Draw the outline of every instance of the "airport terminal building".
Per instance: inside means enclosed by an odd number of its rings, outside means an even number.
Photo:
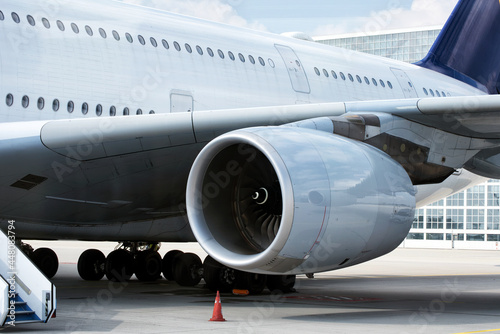
[[[407,238],[403,243],[402,247],[435,248],[478,249],[500,250],[500,180],[491,180],[417,210],[412,228]],[[441,30],[441,27],[431,27],[427,28],[379,32],[375,34],[366,34],[362,33],[333,36],[322,36],[314,38],[316,42],[334,46],[377,55],[411,63],[421,60],[427,53]]]

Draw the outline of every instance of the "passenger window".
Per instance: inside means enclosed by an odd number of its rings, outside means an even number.
[[[116,116],[116,107],[112,106],[111,108],[110,106],[110,116]]]
[[[50,29],[50,23],[46,18],[42,18],[42,22],[45,28]]]
[[[65,31],[65,27],[62,21],[58,20],[56,23],[59,29],[59,30],[64,31]]]
[[[329,75],[329,74],[327,70],[325,69],[323,69],[323,73],[328,79]]]
[[[387,81],[387,84],[390,89],[393,89],[393,86],[391,82],[389,81]]]
[[[354,82],[354,78],[353,77],[349,72],[348,77],[351,82]]]
[[[79,29],[77,25],[75,23],[71,23],[72,30],[73,30],[75,34],[78,34],[79,33]]]
[[[32,26],[35,26],[36,24],[35,19],[32,17],[34,16],[28,15],[27,16],[28,23]]]
[[[178,51],[180,52],[181,50],[181,48],[178,42],[174,41],[174,48]]]
[[[155,38],[151,37],[150,40],[152,46],[156,48],[158,45],[158,44]]]
[[[263,58],[261,57],[257,58],[259,59],[259,63],[263,66],[265,66],[265,62]]]
[[[253,64],[255,64],[256,63],[255,58],[251,55],[248,56],[250,62]]]
[[[164,48],[168,50],[169,48],[169,43],[164,39],[163,38],[162,43],[164,47]]]
[[[96,107],[96,115],[101,115],[103,110],[103,108],[101,104],[98,104]]]
[[[129,43],[133,43],[133,39],[131,35],[127,32],[125,35],[126,35],[126,38]]]
[[[343,72],[340,72],[340,75],[341,79],[345,81],[346,79],[346,78]]]
[[[129,108],[125,107],[123,111],[123,115],[126,116],[127,116],[131,113],[130,112]]]
[[[242,63],[246,62],[246,60],[244,56],[240,53],[239,52],[239,56],[238,54],[240,60],[242,61],[240,62],[244,62]]]
[[[3,21],[4,19],[4,15],[2,11],[0,11],[0,21]]]
[[[29,97],[25,95],[26,96],[23,96],[22,100],[22,104],[23,108],[28,108],[29,106]]]
[[[381,86],[384,88],[385,88],[385,84],[383,80],[381,80],[379,81]]]
[[[315,66],[314,70],[317,75],[320,76],[320,72],[318,68],[316,67]]]
[[[367,85],[370,85],[370,81],[369,80],[365,75],[364,80]]]
[[[89,110],[89,107],[88,102],[87,104],[86,102],[82,104],[82,114],[85,115],[87,114]]]
[[[138,39],[141,45],[145,45],[146,43],[144,37],[142,35],[138,35]]]
[[[360,76],[358,75],[356,75],[356,78],[359,84],[360,83],[361,85],[362,81],[362,80]]]
[[[74,103],[73,101],[69,101],[67,105],[67,109],[68,113],[72,113],[74,110]]]
[[[372,78],[372,82],[374,86],[378,86],[378,84],[375,78]]]
[[[120,36],[118,32],[114,30],[112,31],[113,37],[114,37],[116,41],[120,41]]]
[[[87,33],[89,36],[93,36],[93,31],[91,27],[87,25],[86,27],[85,25],[85,29]]]
[[[54,99],[53,102],[52,109],[57,112],[58,111],[60,107],[60,103],[58,99]]]
[[[336,72],[332,70],[331,72],[333,77],[335,78],[333,79],[337,79],[338,77]]]
[[[106,39],[107,38],[107,34],[104,29],[100,28],[99,27],[99,32],[102,38]]]
[[[6,102],[7,106],[11,107],[12,106],[14,102],[14,98],[12,94],[7,94],[6,98]]]
[[[210,57],[214,57],[214,53],[212,49],[208,47],[207,49],[207,53],[208,53]]]
[[[143,113],[142,109],[138,109],[136,113],[138,115],[142,115]]]
[[[222,50],[221,51],[219,48],[218,53],[221,59],[224,59],[225,57],[225,56]]]
[[[197,51],[199,54],[199,55],[203,55],[203,50],[198,44],[196,47]]]
[[[185,48],[188,53],[192,53],[192,49],[190,45],[186,43],[185,46]]]
[[[12,15],[11,13],[14,22],[16,23],[20,23],[20,18],[18,14],[14,12],[12,12]]]
[[[154,110],[150,110],[149,114],[155,114],[155,111]]]
[[[234,61],[235,59],[235,58],[234,54],[230,51],[228,53],[229,58]]]
[[[37,106],[39,110],[43,110],[45,106],[45,103],[44,98],[40,97],[38,100]]]

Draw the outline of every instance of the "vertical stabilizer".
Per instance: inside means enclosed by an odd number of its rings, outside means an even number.
[[[479,88],[491,94],[500,94],[500,0],[460,0],[451,16],[426,57],[415,65],[424,67],[445,74]]]

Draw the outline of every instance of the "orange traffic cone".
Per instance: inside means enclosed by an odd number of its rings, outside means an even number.
[[[213,312],[213,315],[210,321],[217,321],[221,322],[226,321],[223,317],[222,315],[221,308],[221,304],[219,291],[217,291],[217,295],[215,301]]]

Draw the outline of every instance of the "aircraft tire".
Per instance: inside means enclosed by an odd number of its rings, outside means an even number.
[[[92,281],[97,281],[102,279],[104,275],[104,270],[106,259],[104,255],[100,250],[94,249],[88,249],[81,254],[79,258],[77,266],[78,272],[80,276],[83,280]]]
[[[294,287],[296,280],[296,275],[269,275],[267,279],[267,285],[268,289],[272,292],[277,290],[283,293],[289,293],[296,292],[295,288]]]
[[[262,274],[258,274],[241,271],[237,271],[236,275],[236,279],[234,287],[237,289],[248,290],[250,294],[254,295],[258,295],[265,289],[267,282],[267,275]]]
[[[32,259],[36,266],[43,272],[46,277],[50,279],[50,278],[54,277],[57,272],[59,264],[58,258],[56,254],[52,249],[48,248],[40,248],[33,251]]]
[[[174,259],[174,277],[176,282],[181,286],[194,286],[198,284],[201,280],[201,275],[199,274],[199,270],[202,266],[201,260],[196,254],[190,253],[183,253],[177,255]]]
[[[155,281],[161,277],[162,267],[162,261],[161,257],[157,251],[151,250],[147,250],[139,252],[135,261],[136,265],[135,267],[136,269],[135,274],[137,278],[141,281]]]
[[[233,290],[236,279],[236,270],[232,269],[221,264],[208,255],[203,263],[204,273],[203,275],[207,288],[214,292],[218,291],[223,292],[229,292]]]
[[[163,258],[162,263],[162,268],[163,274],[166,279],[170,281],[174,281],[174,258],[178,255],[183,253],[182,251],[178,250],[172,250],[168,252],[167,252]]]
[[[111,252],[106,259],[105,268],[105,274],[108,280],[114,281],[118,281],[122,282],[130,279],[134,272],[134,262],[133,255],[128,251],[124,249],[119,249]]]

